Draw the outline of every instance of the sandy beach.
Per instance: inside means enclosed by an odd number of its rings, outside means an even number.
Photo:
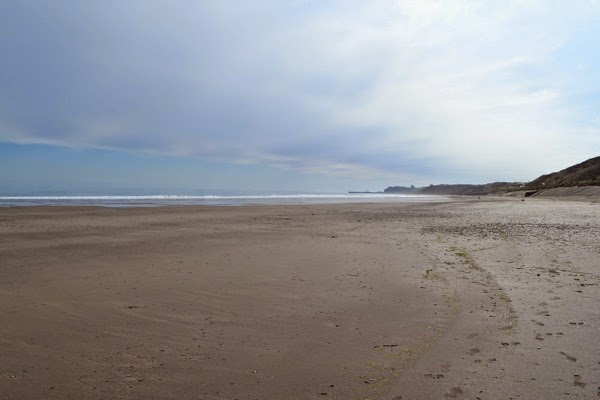
[[[503,199],[456,199],[438,203],[357,204],[277,206],[104,208],[98,207],[19,207],[0,208],[0,398],[5,399],[441,399],[600,399],[600,202],[507,198]]]

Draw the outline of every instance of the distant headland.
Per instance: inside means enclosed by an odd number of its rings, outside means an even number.
[[[526,197],[541,195],[561,196],[566,195],[600,195],[600,155],[560,171],[541,176],[530,182],[498,182],[482,184],[446,184],[430,185],[425,187],[389,186],[382,193],[391,194],[419,194],[442,195],[473,195],[477,196],[486,195],[522,195]],[[378,193],[376,192],[363,192],[367,193]]]

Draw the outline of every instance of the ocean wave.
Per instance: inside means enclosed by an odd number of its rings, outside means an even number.
[[[423,202],[444,200],[444,196],[371,193],[357,193],[353,194],[273,194],[251,195],[195,195],[173,194],[133,195],[38,195],[16,196],[0,196],[0,206],[34,206],[47,205],[54,206],[58,205],[71,206],[83,205],[90,206],[124,207],[135,206],[186,205],[232,205],[269,204],[273,205],[341,203],[362,202],[408,201]]]
[[[260,195],[204,195],[200,196],[194,195],[163,195],[110,195],[88,196],[86,195],[78,196],[0,196],[0,200],[65,200],[176,200],[180,199],[185,200],[214,200],[221,199],[225,200],[246,199],[299,199],[303,198],[322,199],[333,198],[331,199],[360,198],[421,198],[434,197],[430,195],[383,194],[370,193],[368,194],[300,194],[282,195],[278,194]]]

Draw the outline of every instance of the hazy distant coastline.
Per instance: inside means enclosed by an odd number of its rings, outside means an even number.
[[[522,195],[527,197],[540,195],[581,196],[600,196],[600,155],[557,172],[544,175],[530,182],[498,182],[482,184],[440,184],[421,187],[391,186],[385,189],[384,193],[420,194],[437,195],[474,195],[478,196],[493,194],[497,195],[508,194]],[[580,190],[583,186],[587,190]]]

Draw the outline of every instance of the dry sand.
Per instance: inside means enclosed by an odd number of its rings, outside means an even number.
[[[0,399],[396,399],[587,399],[600,398],[600,203],[486,198],[431,204],[372,204],[240,207],[175,207],[112,209],[86,207],[0,208]]]

